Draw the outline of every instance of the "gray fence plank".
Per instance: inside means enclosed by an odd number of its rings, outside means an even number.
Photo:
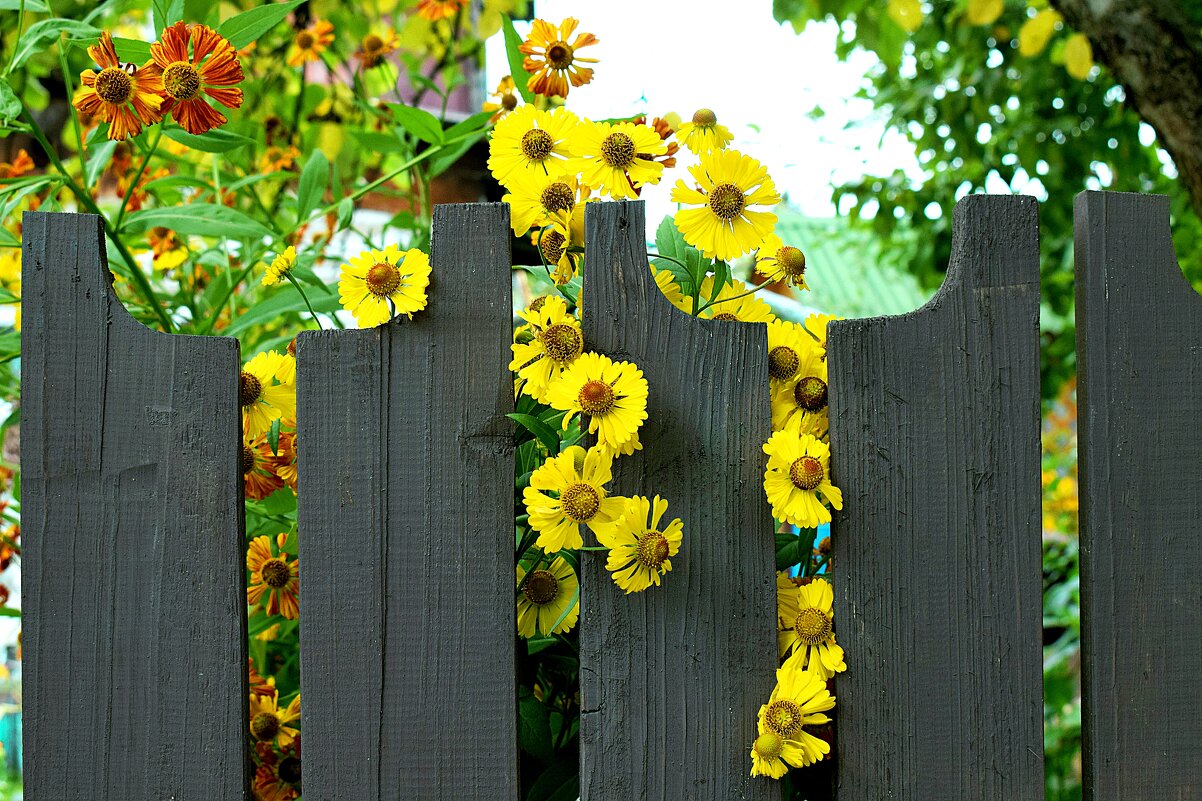
[[[833,534],[837,627],[849,670],[836,679],[839,801],[894,799],[1038,799],[1043,797],[1041,635],[1040,454],[1038,347],[1039,286],[1037,205],[1033,198],[970,196],[955,206],[952,258],[944,286],[926,307],[908,315],[833,323],[829,337],[832,475],[844,493],[845,509],[835,513]]]
[[[512,333],[508,209],[495,205],[443,205],[435,208],[430,306],[412,318],[368,330],[308,332],[298,342],[298,435],[300,467],[301,638],[305,795],[316,799],[501,801],[517,798],[513,485],[514,475],[512,423],[503,415],[513,410],[513,382],[507,367]]]
[[[1083,769],[1086,799],[1194,799],[1202,797],[1202,763],[1196,748],[1202,737],[1202,588],[1202,551],[1197,536],[1202,506],[1202,300],[1184,279],[1173,252],[1167,197],[1091,192],[1077,196],[1075,236],[1078,337],[1081,578],[1083,664]]]
[[[149,330],[133,320],[110,289],[101,218],[91,215],[28,213],[24,216],[22,377],[22,498],[25,714],[24,718],[25,798],[29,801],[164,799],[199,801],[244,799],[248,787],[246,610],[238,390],[239,348],[234,339],[170,336]]]
[[[614,493],[660,495],[669,501],[669,517],[681,517],[686,528],[681,550],[662,586],[628,596],[615,586],[604,566],[604,553],[584,554],[580,639],[582,708],[581,723],[581,792],[583,801],[717,799],[780,799],[780,787],[769,779],[750,779],[749,747],[755,738],[755,713],[771,692],[777,663],[773,525],[761,485],[765,458],[760,448],[772,432],[768,397],[766,330],[763,325],[697,320],[673,308],[656,286],[647,265],[643,202],[590,204],[586,215],[588,251],[583,294],[583,328],[588,349],[633,361],[643,370],[650,386],[649,417],[639,433],[644,449],[614,462]]]

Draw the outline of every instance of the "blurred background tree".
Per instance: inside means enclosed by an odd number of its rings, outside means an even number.
[[[1072,212],[1074,195],[1086,188],[1169,194],[1178,257],[1190,282],[1202,287],[1202,117],[1202,3],[1161,0],[990,0],[774,0],[774,16],[800,32],[811,22],[834,20],[842,30],[837,44],[841,60],[862,49],[877,56],[860,91],[884,117],[889,129],[903,134],[913,146],[920,169],[865,176],[833,188],[834,202],[856,224],[871,228],[888,246],[905,251],[911,269],[928,288],[940,284],[951,247],[951,204],[970,192],[1022,192],[1041,199],[1042,371],[1044,397],[1054,398],[1075,371],[1072,265]]]

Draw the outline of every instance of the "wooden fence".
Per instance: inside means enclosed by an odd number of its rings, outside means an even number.
[[[25,215],[22,380],[26,796],[29,801],[231,801],[248,796],[244,548],[235,340],[153,334],[131,319],[110,289],[98,217],[34,213]],[[411,321],[370,330],[305,333],[298,344],[305,797],[317,801],[516,800],[518,793],[514,661],[512,381],[507,369],[510,325],[508,212],[503,205],[436,208],[429,309]],[[928,306],[902,317],[837,322],[830,330],[830,400],[834,474],[847,503],[834,522],[838,628],[849,670],[838,677],[837,799],[1031,800],[1043,798],[1038,331],[1039,289],[1037,205],[1029,198],[972,196],[957,204],[952,259],[944,286]],[[780,799],[779,785],[747,776],[755,713],[771,689],[775,664],[774,532],[760,485],[770,424],[764,327],[693,319],[669,306],[647,272],[642,203],[590,206],[583,326],[590,348],[639,363],[652,387],[644,450],[616,462],[616,491],[655,486],[687,523],[687,542],[663,588],[624,598],[593,553],[584,557],[580,624],[582,801]],[[1179,276],[1163,198],[1088,192],[1077,203],[1085,777],[1087,799],[1202,799],[1202,546],[1197,543],[1202,510],[1202,302]]]

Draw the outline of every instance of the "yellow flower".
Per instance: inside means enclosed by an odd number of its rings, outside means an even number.
[[[429,21],[437,21],[454,17],[465,4],[467,0],[420,0],[416,8],[418,16]]]
[[[1025,21],[1019,31],[1019,53],[1024,56],[1033,56],[1042,52],[1053,35],[1057,25],[1061,22],[1062,18],[1058,11],[1050,9],[1044,9]]]
[[[662,576],[671,570],[671,558],[679,552],[683,535],[683,524],[677,517],[660,530],[661,521],[667,511],[668,503],[657,495],[652,500],[639,496],[626,499],[623,513],[617,522],[596,532],[598,543],[610,549],[606,566],[616,585],[628,594],[644,590],[652,585],[659,586]]]
[[[773,434],[762,448],[769,458],[764,477],[765,492],[775,518],[802,527],[811,528],[831,520],[831,513],[822,503],[820,496],[837,509],[842,509],[842,493],[830,481],[830,447],[812,435],[781,431]]]
[[[825,361],[826,357],[828,334],[828,326],[831,321],[844,319],[836,315],[812,314],[806,317],[804,327],[817,342],[821,350],[822,354],[821,358]]]
[[[396,50],[399,44],[397,34],[391,30],[386,30],[382,34],[374,33],[368,33],[361,41],[359,48],[355,54],[359,60],[361,69],[371,69],[384,63],[385,58]]]
[[[819,345],[803,327],[791,322],[776,319],[768,324],[767,343],[769,358],[768,370],[770,385],[774,388],[789,383],[798,376],[804,362],[811,360]]]
[[[756,271],[773,281],[784,281],[790,285],[802,289],[809,289],[805,279],[806,260],[802,251],[797,247],[786,244],[773,232],[761,242],[756,249],[755,266]]]
[[[563,372],[559,380],[552,384],[548,393],[548,404],[555,408],[570,413],[564,417],[564,427],[567,427],[571,414],[578,413],[589,415],[588,433],[598,435],[599,443],[608,447],[619,448],[634,436],[647,416],[648,384],[641,370],[630,362],[615,362],[601,354],[585,353]]]
[[[261,286],[273,286],[277,284],[287,276],[295,265],[297,256],[295,247],[290,246],[276,256],[268,267],[261,281]]]
[[[710,151],[724,149],[734,138],[726,127],[718,124],[716,115],[712,110],[704,108],[693,113],[692,121],[681,126],[677,132],[677,138],[692,152],[699,155]]]
[[[597,63],[598,59],[578,56],[576,50],[597,43],[598,39],[592,33],[581,33],[569,42],[570,38],[578,25],[578,20],[568,17],[557,27],[539,18],[534,21],[528,37],[519,48],[520,52],[526,55],[522,68],[531,75],[526,83],[529,91],[548,97],[568,97],[569,85],[578,87],[592,81],[593,72],[591,68],[577,66],[581,63]]]
[[[830,718],[823,713],[835,708],[835,699],[827,689],[825,681],[814,674],[786,667],[776,670],[777,681],[768,703],[761,707],[757,716],[758,732],[763,733],[772,732],[800,748],[781,754],[784,761],[796,767],[803,767],[821,760],[830,752],[828,743],[804,730],[804,726],[830,723]]]
[[[675,277],[669,269],[658,269],[652,265],[651,271],[656,284],[664,295],[673,306],[686,311],[686,301],[681,288],[676,282]]]
[[[273,555],[269,536],[263,535],[253,539],[248,548],[246,560],[247,569],[251,572],[250,584],[247,589],[248,604],[256,605],[266,596],[264,607],[267,615],[280,615],[293,621],[299,617],[299,605],[298,560],[288,561],[288,553],[281,550]],[[277,544],[281,549],[288,535],[282,533],[277,536]]]
[[[81,113],[110,123],[108,134],[109,140],[121,140],[139,134],[143,126],[160,122],[163,90],[161,74],[147,68],[151,61],[139,68],[134,65],[124,65],[118,60],[110,33],[106,31],[100,35],[98,44],[88,48],[88,53],[100,68],[99,72],[87,68],[80,76],[81,86],[72,103]]]
[[[751,777],[763,776],[775,779],[780,779],[788,772],[788,766],[782,759],[787,751],[790,756],[797,759],[799,750],[796,743],[791,744],[792,748],[785,738],[771,731],[767,731],[759,734],[757,738],[753,743],[750,753],[752,760]]]
[[[990,25],[1000,17],[1004,9],[1004,0],[969,0],[966,12],[966,20],[973,25]]]
[[[575,626],[579,615],[579,581],[572,568],[562,557],[556,557],[547,568],[538,568],[532,572],[517,598],[517,626],[519,635],[528,639],[537,635],[546,636],[569,631]],[[518,584],[521,585],[527,571],[519,564],[516,569]]]
[[[570,145],[585,184],[617,199],[637,197],[636,187],[659,183],[665,166],[653,158],[667,153],[667,145],[654,130],[646,126],[624,122],[616,124],[586,121],[578,126],[572,136]]]
[[[516,109],[523,102],[516,89],[515,84],[511,76],[507,75],[500,80],[497,89],[489,96],[496,99],[483,102],[481,111],[494,112],[489,121],[495,123]]]
[[[776,319],[767,303],[753,294],[748,294],[751,290],[742,282],[733,279],[721,288],[712,302],[708,300],[713,292],[714,276],[707,276],[702,282],[700,294],[702,309],[697,316],[703,319],[749,322],[769,322]],[[686,312],[692,309],[692,298],[686,298]]]
[[[775,214],[766,211],[750,210],[751,205],[775,205],[780,199],[766,170],[758,161],[733,150],[719,150],[700,155],[700,164],[688,168],[698,186],[690,189],[681,179],[672,190],[671,199],[675,202],[697,207],[676,211],[675,224],[687,243],[701,250],[707,258],[716,258],[728,261],[747,253],[770,233],[777,219]]]
[[[428,256],[419,249],[411,249],[402,253],[396,245],[388,245],[383,251],[372,249],[350,259],[350,264],[342,264],[339,285],[340,302],[345,309],[352,312],[361,328],[372,327],[388,321],[395,315],[403,314],[410,317],[427,306],[427,292],[431,270]]]
[[[548,459],[531,474],[529,486],[523,490],[523,500],[531,526],[538,534],[536,544],[546,552],[551,553],[564,549],[578,549],[584,544],[579,525],[584,524],[597,533],[600,527],[614,522],[622,510],[622,498],[609,498],[603,486],[612,479],[612,456],[595,446],[587,451],[578,446],[570,446],[561,453]]]
[[[334,25],[326,20],[314,20],[311,25],[297,33],[287,56],[287,64],[293,67],[320,60],[322,54],[334,40]]]
[[[300,719],[300,693],[284,709],[280,709],[278,702],[278,691],[272,686],[270,694],[252,693],[250,697],[250,732],[258,742],[273,742],[277,737],[281,746],[291,743],[299,734],[299,730],[288,724]]]
[[[578,123],[577,116],[561,107],[549,113],[528,104],[519,107],[499,121],[493,130],[487,166],[500,184],[509,188],[514,180],[527,172],[543,174],[562,171],[570,154],[568,139]]]
[[[888,0],[887,14],[898,26],[908,33],[915,31],[921,24],[924,17],[923,9],[919,0]]]
[[[583,254],[574,252],[570,248],[575,244],[555,227],[550,227],[531,232],[531,244],[540,250],[542,259],[547,265],[555,268],[551,276],[554,283],[559,286],[563,286],[575,277]]]
[[[567,311],[567,303],[561,297],[546,297],[537,309],[528,309],[518,313],[529,324],[528,333],[532,338],[525,342],[515,341],[512,345],[513,358],[509,366],[523,383],[522,391],[542,403],[548,403],[548,388],[583,354],[584,340],[579,320]]]
[[[297,160],[301,155],[299,149],[292,145],[282,146],[274,145],[266,148],[260,160],[259,165],[262,172],[288,171],[294,169]]]
[[[570,236],[570,227],[572,214],[577,202],[578,183],[574,175],[555,171],[544,173],[530,171],[515,177],[510,186],[510,192],[503,196],[502,201],[510,204],[511,226],[516,236],[521,236],[532,228],[553,225],[563,234]]]
[[[771,397],[773,424],[773,430],[816,433],[826,428],[828,417],[828,370],[823,351],[817,347],[809,347],[797,352],[800,358],[792,379],[774,385]],[[802,341],[798,340],[796,344],[801,345]]]
[[[784,666],[810,672],[823,682],[838,673],[846,670],[843,649],[837,644],[833,630],[833,590],[830,582],[818,577],[799,587],[786,577],[778,574],[778,644],[780,656],[790,655]]]
[[[274,350],[257,354],[244,366],[240,376],[240,400],[247,436],[256,436],[268,430],[274,420],[295,415],[296,405],[295,387],[293,381],[287,379],[289,372],[288,358]]]
[[[1083,80],[1087,78],[1094,64],[1091,44],[1087,36],[1081,33],[1074,33],[1068,37],[1064,44],[1063,57],[1066,70],[1073,77],[1079,80]]]

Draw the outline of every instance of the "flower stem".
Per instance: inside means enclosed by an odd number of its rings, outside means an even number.
[[[296,289],[302,298],[306,306],[314,321],[317,323],[319,330],[325,330],[317,314],[314,310],[305,292],[296,279],[290,274],[284,274],[287,279]]]

